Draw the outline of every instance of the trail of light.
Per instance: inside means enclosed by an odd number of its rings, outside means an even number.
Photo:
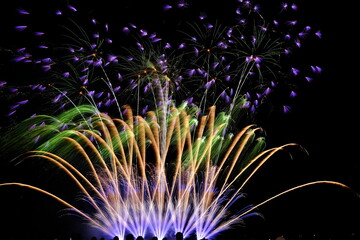
[[[294,187],[279,193],[252,207],[250,209],[235,217],[229,221],[224,223],[220,225],[216,228],[215,227],[214,232],[216,232],[220,230],[225,227],[228,227],[239,219],[243,217],[256,209],[261,206],[285,194],[301,188],[317,184],[328,184],[337,185],[344,188],[351,190],[348,186],[339,182],[333,181],[322,180],[320,181],[316,181],[307,183],[300,185]]]
[[[111,233],[109,232],[95,221],[89,216],[74,206],[55,195],[42,189],[36,187],[31,185],[21,183],[13,182],[11,183],[1,183],[0,186],[16,186],[25,187],[39,192],[49,196],[53,198],[59,202],[77,213],[81,216],[88,220],[88,221],[96,226],[101,230],[102,230],[106,233]]]
[[[84,200],[94,208],[88,213],[82,212],[87,222],[92,226],[108,234],[122,238],[127,234],[144,237],[152,236],[172,238],[179,231],[185,238],[195,233],[198,239],[210,239],[246,217],[253,215],[256,208],[283,194],[309,184],[302,185],[283,192],[255,206],[247,206],[237,213],[231,214],[231,205],[243,197],[241,191],[247,183],[271,157],[284,148],[297,144],[288,144],[262,151],[262,142],[257,142],[255,138],[260,129],[253,125],[247,126],[225,144],[222,139],[227,123],[222,122],[224,115],[216,115],[214,107],[209,110],[209,114],[201,116],[195,128],[193,123],[198,117],[184,108],[171,108],[166,117],[166,137],[162,143],[159,131],[160,127],[155,112],[148,112],[145,118],[133,115],[129,108],[124,114],[127,119],[112,119],[102,114],[95,114],[89,124],[93,129],[65,130],[49,140],[50,146],[45,143],[36,151],[29,152],[28,159],[41,158],[50,162],[66,173],[76,184],[84,195]],[[79,168],[81,161],[87,164],[86,174]],[[160,144],[165,144],[162,153]],[[330,181],[318,181],[326,184]],[[82,210],[74,209],[76,213]],[[58,148],[61,155],[57,155]]]

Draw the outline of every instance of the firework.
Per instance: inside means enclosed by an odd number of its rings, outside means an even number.
[[[186,99],[204,111],[213,105],[229,114],[236,111],[235,106],[241,107],[247,110],[247,115],[252,116],[267,104],[276,104],[270,99],[281,98],[280,105],[274,108],[286,113],[292,98],[287,97],[293,92],[297,93],[300,87],[309,82],[322,70],[319,66],[301,67],[291,62],[299,62],[296,55],[305,40],[319,37],[319,31],[296,20],[289,20],[286,11],[299,11],[290,4],[285,8],[279,5],[279,14],[276,20],[265,16],[257,4],[248,1],[237,3],[232,14],[234,20],[213,20],[205,14],[196,15],[189,19],[186,24],[179,24],[177,33],[170,24],[167,34],[163,32],[159,33],[145,27],[144,23],[130,23],[123,26],[114,26],[93,18],[84,21],[77,7],[66,5],[62,7],[60,12],[55,10],[47,14],[51,27],[58,35],[51,34],[38,30],[44,27],[25,23],[14,27],[18,38],[22,34],[29,34],[35,38],[30,45],[26,43],[13,50],[12,60],[17,64],[27,65],[32,64],[45,72],[38,77],[41,81],[33,80],[29,85],[19,85],[15,82],[1,84],[2,91],[16,93],[16,100],[5,114],[13,117],[24,107],[16,102],[27,101],[29,105],[40,98],[45,102],[51,103],[39,109],[38,113],[45,113],[44,108],[56,113],[83,103],[95,105],[102,111],[112,113],[125,103],[130,105],[137,114],[145,113],[148,108],[153,109],[169,101],[174,101],[179,105]],[[163,10],[167,12],[182,10],[186,14],[191,3],[166,4]],[[18,13],[24,22],[34,14],[41,14],[19,9]],[[166,19],[168,23],[174,24],[174,19]],[[71,20],[65,20],[64,15],[69,15]]]
[[[10,106],[6,115],[10,118],[16,117],[20,109],[40,101],[48,103],[39,105],[40,114],[34,114],[2,136],[1,154],[19,164],[25,161],[40,161],[50,170],[64,172],[79,190],[82,202],[73,202],[36,186],[20,182],[0,183],[1,187],[16,186],[29,188],[51,197],[64,205],[69,213],[79,216],[100,234],[123,239],[129,234],[141,238],[175,239],[178,233],[187,238],[194,236],[198,239],[213,239],[222,232],[242,223],[246,217],[258,215],[257,208],[282,195],[299,188],[322,183],[349,188],[341,183],[330,181],[311,182],[291,188],[255,205],[245,205],[239,210],[238,204],[244,197],[244,186],[271,157],[285,148],[302,147],[292,143],[266,150],[262,129],[254,125],[246,126],[248,122],[257,122],[254,117],[265,103],[269,104],[274,97],[286,96],[280,107],[281,112],[288,113],[292,108],[288,102],[297,97],[299,86],[312,81],[323,69],[313,63],[306,69],[293,62],[291,56],[303,48],[305,38],[321,38],[321,32],[294,19],[267,19],[260,6],[250,1],[238,1],[233,12],[234,19],[231,23],[213,20],[204,13],[200,13],[188,23],[176,25],[180,32],[158,33],[140,23],[129,23],[118,28],[93,18],[83,24],[74,19],[80,14],[77,7],[69,4],[53,11],[49,20],[64,21],[66,15],[73,16],[55,32],[61,34],[54,36],[25,22],[14,26],[17,36],[31,36],[37,39],[11,50],[12,64],[41,68],[41,74],[27,84],[8,81],[0,81],[0,91],[15,100]],[[167,13],[180,10],[187,13],[190,3],[180,1],[176,4],[165,4],[161,9]],[[282,3],[278,12],[298,11],[297,4]],[[32,16],[31,10],[17,9],[22,21]]]
[[[133,116],[131,108],[127,107],[123,119],[113,119],[90,106],[81,106],[64,113],[57,118],[38,116],[23,122],[24,127],[31,128],[29,132],[38,136],[36,141],[38,145],[35,150],[26,152],[16,161],[43,161],[66,174],[80,190],[82,198],[88,205],[86,209],[81,209],[58,196],[38,187],[22,183],[4,183],[0,186],[9,186],[14,185],[29,188],[44,193],[65,205],[70,212],[80,216],[93,228],[111,237],[116,236],[123,240],[127,234],[145,238],[152,237],[174,239],[176,234],[180,233],[186,238],[195,235],[197,239],[213,239],[220,233],[242,222],[244,218],[260,214],[255,211],[258,207],[279,196],[295,189],[319,183],[335,184],[348,188],[340,183],[328,181],[313,182],[298,186],[281,193],[259,204],[246,206],[241,211],[232,209],[232,205],[243,198],[243,188],[251,178],[268,159],[281,150],[297,144],[289,144],[265,150],[264,138],[258,135],[262,131],[258,127],[250,125],[234,135],[225,132],[230,117],[223,113],[216,114],[215,107],[210,108],[208,115],[196,116],[197,110],[184,104],[178,108],[171,107],[166,116],[166,122],[159,122],[162,113],[150,111],[146,113],[146,117]],[[45,122],[47,118],[52,121],[34,126],[34,122]],[[64,128],[63,122],[68,120],[68,127]],[[160,133],[166,128],[165,137]],[[165,123],[165,128],[160,126]]]

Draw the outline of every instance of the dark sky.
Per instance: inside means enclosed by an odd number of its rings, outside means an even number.
[[[358,77],[356,73],[356,63],[350,59],[359,53],[356,39],[352,37],[353,28],[356,24],[350,5],[345,3],[341,4],[335,4],[321,0],[319,1],[303,1],[305,10],[305,16],[310,22],[320,26],[324,35],[319,56],[324,70],[320,79],[313,85],[299,102],[293,113],[289,116],[271,121],[271,125],[268,129],[268,138],[280,143],[294,141],[304,146],[309,151],[309,157],[292,164],[290,170],[282,169],[284,176],[292,178],[293,176],[301,182],[313,179],[323,179],[340,181],[359,191],[360,187],[359,169],[360,171],[359,156],[357,152],[359,129],[357,112],[358,96],[357,91],[354,87]],[[287,199],[278,202],[270,207],[272,212],[277,208],[283,208],[280,212],[271,216],[278,220],[278,226],[290,224],[295,228],[323,229],[326,233],[343,229],[360,229],[358,214],[359,210],[359,202],[353,200],[352,195],[329,188],[315,188],[306,192],[294,194]],[[283,207],[288,203],[290,207]],[[283,182],[287,182],[285,177]],[[354,222],[350,219],[354,217]],[[315,51],[319,49],[311,49]]]
[[[275,146],[291,142],[298,143],[306,148],[309,155],[290,160],[283,158],[271,160],[248,187],[249,198],[255,202],[259,202],[267,197],[293,186],[310,181],[323,180],[341,181],[360,193],[360,168],[358,148],[358,98],[357,81],[359,81],[357,58],[359,53],[356,32],[359,21],[355,19],[351,4],[341,3],[331,3],[325,0],[305,0],[299,3],[305,21],[321,29],[323,33],[322,43],[307,50],[317,52],[314,57],[319,61],[324,73],[307,88],[295,103],[294,109],[289,115],[272,117],[262,125],[267,132],[268,146]],[[360,200],[355,198],[353,194],[335,186],[314,186],[290,194],[272,202],[260,209],[265,216],[265,221],[252,223],[252,227],[281,234],[283,232],[312,232],[349,234],[356,231],[360,233]],[[121,24],[127,21],[140,21],[151,18],[156,22],[162,19],[161,11],[151,9],[157,1],[149,1],[145,4],[134,1],[130,3],[120,3],[120,8],[114,1],[104,0],[102,1],[87,1],[86,4],[74,2],[74,6],[89,11],[95,9],[100,18]],[[38,222],[45,224],[44,218],[48,218],[51,223],[49,229],[57,229],[54,225],[62,226],[55,217],[49,216],[55,212],[42,213],[41,205],[46,204],[46,200],[40,200],[31,211],[21,200],[29,200],[34,195],[25,195],[18,199],[6,200],[1,208],[12,214],[5,229],[0,225],[0,232],[12,230],[24,229],[28,231],[41,232],[36,216],[23,216],[37,214],[43,219]],[[14,8],[35,9],[41,6],[45,11],[53,8],[48,1],[18,1],[12,1],[13,6],[1,6],[1,29],[7,28],[10,24],[6,21],[17,21],[7,15]],[[210,4],[205,1],[198,1],[199,6],[210,11],[227,7],[219,2]],[[13,193],[18,195],[17,191],[7,193],[0,191],[1,200]],[[4,204],[9,204],[16,201],[17,206],[11,208],[10,212]],[[9,40],[5,36],[1,36],[0,44]],[[2,176],[0,181],[7,181]]]

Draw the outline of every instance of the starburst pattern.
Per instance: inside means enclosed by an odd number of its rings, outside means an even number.
[[[79,187],[83,201],[87,202],[91,210],[83,210],[43,189],[22,183],[5,183],[0,186],[9,186],[14,185],[26,187],[44,193],[65,205],[69,211],[81,216],[90,226],[111,237],[116,236],[123,240],[128,233],[138,237],[152,237],[174,239],[176,233],[180,233],[186,238],[195,235],[197,239],[213,239],[220,233],[241,222],[244,218],[259,214],[253,210],[274,198],[271,198],[255,206],[251,205],[235,211],[231,208],[234,203],[240,201],[244,196],[242,191],[247,182],[270,157],[285,148],[297,145],[291,144],[264,150],[264,139],[257,133],[262,130],[254,126],[248,126],[235,135],[224,134],[229,117],[223,113],[216,115],[214,107],[209,109],[209,114],[197,118],[194,110],[185,104],[179,108],[171,108],[166,117],[166,128],[161,128],[155,112],[147,112],[146,117],[133,116],[131,109],[127,106],[125,119],[113,119],[89,106],[82,106],[65,113],[57,118],[42,116],[35,117],[24,122],[20,127],[32,128],[28,133],[38,137],[37,142],[39,146],[20,157],[20,161],[44,161],[65,173]],[[318,181],[299,186],[279,194],[275,197],[304,186],[320,183],[334,184],[346,187],[342,184],[329,181]],[[67,128],[63,128],[63,120],[72,119]],[[162,139],[160,129],[166,129],[166,137]],[[47,118],[47,123],[34,126],[34,122],[42,122]]]
[[[83,21],[64,20],[64,15],[70,15],[72,19],[82,17],[74,5],[66,5],[60,10],[51,12],[48,19],[54,19],[54,24],[51,29],[61,34],[54,36],[37,30],[42,26],[19,25],[15,27],[18,37],[22,34],[31,34],[35,38],[31,45],[25,43],[13,51],[13,61],[19,64],[33,64],[45,72],[41,77],[42,81],[20,86],[14,83],[1,84],[3,91],[16,93],[15,101],[4,115],[13,116],[23,107],[16,102],[25,101],[31,105],[31,99],[44,98],[52,103],[52,112],[62,111],[77,104],[89,103],[106,112],[111,112],[124,102],[132,106],[138,114],[172,99],[179,104],[185,99],[196,105],[203,111],[214,104],[225,111],[232,112],[239,99],[246,96],[247,102],[240,107],[248,109],[250,115],[258,112],[263,104],[276,104],[269,99],[283,98],[274,108],[282,109],[291,102],[290,92],[296,92],[305,83],[310,82],[323,70],[317,65],[299,68],[297,61],[297,53],[307,39],[319,38],[319,31],[296,20],[288,20],[287,11],[298,11],[298,7],[291,3],[280,6],[277,20],[266,17],[259,5],[249,1],[241,1],[236,4],[236,9],[232,12],[234,20],[221,23],[221,19],[214,21],[202,14],[200,18],[194,16],[188,23],[179,25],[180,34],[169,28],[169,34],[160,34],[144,28],[139,24],[130,23],[122,27],[115,27],[91,17],[85,24],[76,23]],[[176,4],[166,4],[163,11],[189,11],[191,3],[180,2]],[[17,10],[24,21],[33,14],[23,9]],[[170,88],[162,99],[156,99],[159,88]],[[56,22],[61,22],[58,28]]]
[[[262,6],[250,1],[238,0],[232,10],[233,21],[213,20],[207,13],[199,12],[184,24],[176,20],[177,31],[157,33],[140,23],[129,23],[117,28],[92,17],[83,24],[75,18],[82,15],[76,6],[69,3],[53,11],[48,19],[60,22],[60,27],[50,24],[55,36],[26,21],[34,13],[21,8],[16,11],[21,16],[20,23],[13,27],[16,36],[30,36],[35,39],[10,50],[12,65],[40,70],[36,77],[25,83],[0,81],[0,91],[10,98],[11,103],[5,114],[9,119],[16,118],[20,111],[41,101],[49,104],[38,104],[37,113],[32,112],[2,136],[1,153],[21,165],[24,161],[41,161],[50,170],[64,172],[80,190],[81,203],[63,198],[37,186],[18,182],[0,183],[2,187],[17,186],[29,188],[51,197],[64,205],[68,213],[77,215],[100,233],[123,240],[127,234],[142,238],[175,239],[176,234],[181,234],[184,238],[215,239],[218,234],[243,222],[246,217],[259,216],[258,207],[293,190],[316,184],[331,184],[347,188],[343,183],[329,181],[315,181],[293,187],[257,204],[238,207],[245,196],[243,188],[270,158],[285,149],[300,146],[292,143],[266,150],[263,129],[247,122],[256,122],[257,114],[265,107],[272,104],[285,114],[292,111],[291,100],[299,96],[298,89],[322,73],[322,68],[314,63],[304,68],[295,58],[308,39],[323,37],[321,32],[289,16],[287,12],[299,12],[296,3],[282,3],[277,10],[277,19],[268,19]],[[179,1],[161,6],[162,11],[171,14],[181,10],[186,15],[191,12],[192,2]],[[273,98],[279,98],[281,103],[272,102]]]

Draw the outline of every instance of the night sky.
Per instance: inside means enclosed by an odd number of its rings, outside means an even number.
[[[307,150],[308,155],[297,153],[292,160],[282,155],[268,162],[247,187],[246,191],[250,202],[257,203],[277,193],[293,186],[311,181],[324,180],[340,181],[360,193],[360,168],[358,148],[358,94],[357,83],[359,79],[358,70],[358,39],[355,35],[359,22],[351,10],[353,6],[342,3],[330,3],[325,0],[305,0],[298,3],[303,21],[321,30],[323,35],[321,41],[309,46],[304,46],[304,55],[300,56],[301,60],[316,62],[324,70],[319,77],[301,90],[299,96],[293,103],[293,111],[284,115],[272,115],[259,122],[266,132],[267,145],[271,147],[292,142],[298,143]],[[350,191],[334,186],[317,185],[293,192],[269,203],[259,209],[265,218],[249,221],[248,228],[242,231],[260,239],[267,239],[271,236],[305,234],[331,235],[346,240],[353,233],[360,234],[360,200]],[[62,207],[47,199],[23,189],[0,189],[0,210],[3,223],[0,227],[0,240],[2,233],[10,239],[21,239],[14,236],[39,236],[52,238],[66,229],[72,231],[79,226],[75,224],[71,225],[65,220],[76,221],[74,217],[57,218]],[[101,20],[107,21],[113,25],[122,25],[128,22],[146,22],[147,26],[166,33],[167,29],[161,25],[164,13],[158,8],[166,1],[150,1],[144,4],[137,1],[127,3],[107,0],[97,1],[75,1],[71,2],[78,10],[96,15]],[[16,20],[16,9],[21,8],[32,10],[41,8],[45,11],[50,11],[53,7],[50,1],[26,1],[14,0],[7,6],[1,5],[0,24],[1,32],[0,51],[20,40],[10,38],[10,30]],[[13,179],[22,179],[23,176],[13,176],[30,173],[25,169],[14,170],[5,161],[9,159],[1,159],[0,168],[0,182],[7,182]],[[224,9],[233,5],[216,2],[210,4],[205,1],[196,1],[195,5],[206,12],[219,14],[219,18],[227,21]],[[17,70],[7,65],[6,51],[2,51],[0,81],[8,81]],[[2,115],[0,130],[5,129],[11,122]],[[2,110],[9,107],[2,101],[0,105]],[[270,10],[274,5],[262,1]],[[36,182],[38,176],[30,178]],[[67,188],[64,183],[59,189]]]

